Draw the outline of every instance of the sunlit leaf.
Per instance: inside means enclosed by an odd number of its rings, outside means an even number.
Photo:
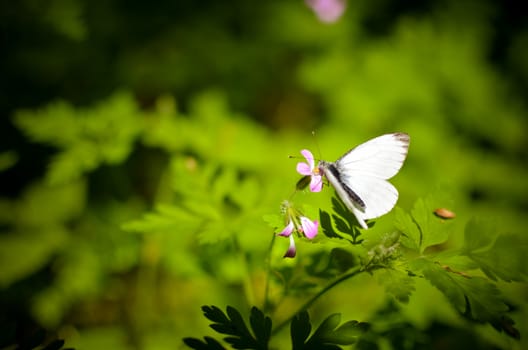
[[[528,241],[524,235],[506,234],[499,234],[499,232],[494,226],[489,223],[475,220],[471,220],[466,226],[463,253],[473,261],[478,264],[479,268],[490,278],[494,280],[501,279],[505,281],[524,281],[528,276],[528,268],[525,262],[525,255],[528,250]]]
[[[431,198],[420,199],[415,202],[410,215],[405,213],[402,209],[397,208],[396,213],[396,226],[404,235],[401,242],[404,246],[415,250],[418,248],[420,252],[431,246],[445,242],[447,240],[451,227],[451,223],[443,221],[435,216]]]
[[[425,278],[441,291],[453,305],[457,311],[468,316],[469,318],[483,322],[492,322],[498,318],[509,309],[500,293],[499,289],[487,279],[482,277],[465,275],[443,267],[438,264],[424,260],[420,260],[417,264],[422,271]]]

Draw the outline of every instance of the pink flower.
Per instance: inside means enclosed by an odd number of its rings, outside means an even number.
[[[306,4],[313,10],[321,22],[330,23],[336,22],[343,14],[345,10],[346,6],[345,0],[305,0]]]
[[[314,159],[312,153],[308,150],[302,150],[301,153],[306,159],[306,163],[300,161],[297,165],[297,172],[303,175],[311,177],[310,184],[310,192],[320,192],[322,188],[322,177],[318,169],[315,165]]]
[[[290,218],[290,220],[287,226],[278,234],[279,236],[288,237],[290,236],[294,229],[294,225],[292,220]]]
[[[289,237],[290,241],[289,247],[284,256],[285,257],[292,258],[296,256],[296,249],[293,232],[296,231],[302,234],[309,239],[313,239],[317,235],[318,231],[318,220],[312,221],[308,218],[304,216],[297,217],[290,217],[289,221],[287,225],[278,235],[285,237]]]
[[[284,255],[283,257],[286,258],[286,257],[290,258],[294,258],[296,255],[296,249],[295,242],[292,234],[289,236],[290,242],[290,244],[288,249]]]
[[[312,221],[306,217],[302,216],[300,219],[301,223],[301,229],[297,229],[300,231],[309,239],[312,239],[317,235],[318,231],[318,220]]]

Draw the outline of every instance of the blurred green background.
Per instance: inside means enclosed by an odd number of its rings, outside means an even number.
[[[408,210],[417,198],[439,192],[461,222],[475,216],[493,219],[501,232],[525,232],[528,222],[528,126],[528,20],[521,6],[509,1],[348,1],[343,15],[332,23],[323,22],[302,0],[242,1],[162,1],[150,4],[142,1],[25,0],[0,3],[0,138],[0,273],[1,345],[40,326],[66,340],[66,345],[82,349],[173,349],[182,347],[182,336],[200,336],[209,332],[200,310],[203,304],[234,305],[244,310],[262,303],[266,255],[272,233],[261,216],[278,213],[281,201],[289,196],[298,178],[292,156],[305,147],[319,154],[310,131],[315,130],[323,159],[334,160],[351,147],[386,132],[401,131],[411,134],[411,148],[404,168],[392,182],[400,189],[399,206]],[[514,344],[485,326],[470,329],[432,287],[421,286],[397,317],[432,337],[447,341],[468,333],[482,346],[527,348],[526,339]],[[386,303],[383,288],[367,277],[343,285],[319,303],[316,309],[343,313],[349,319],[367,320]],[[528,330],[526,287],[504,284],[504,292],[519,308],[513,316],[521,332]],[[275,264],[303,264],[302,256],[294,262],[281,260],[288,243],[278,240],[272,255]],[[328,199],[300,194],[302,200],[317,206]]]

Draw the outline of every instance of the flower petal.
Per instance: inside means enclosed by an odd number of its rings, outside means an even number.
[[[313,192],[320,192],[322,189],[323,184],[322,177],[321,175],[312,175],[310,185],[310,191]]]
[[[300,218],[302,229],[304,234],[308,239],[312,239],[317,235],[318,231],[318,220],[312,221],[306,217],[302,216]]]
[[[312,170],[308,164],[303,162],[299,162],[296,169],[298,173],[299,173],[302,175],[312,175]]]
[[[314,167],[314,159],[312,153],[308,150],[304,149],[305,150],[301,150],[300,154],[301,153],[305,158],[310,168],[310,172]]]
[[[288,249],[284,255],[283,257],[286,258],[294,258],[296,255],[296,249],[293,235],[290,235],[290,244]]]
[[[346,8],[346,4],[344,0],[305,0],[307,4],[316,14],[320,21],[330,23],[337,21],[343,14]]]
[[[292,231],[293,233],[294,225],[292,220],[290,220],[288,224],[288,225],[277,235],[286,237],[291,236]]]

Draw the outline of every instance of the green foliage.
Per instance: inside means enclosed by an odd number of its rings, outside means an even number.
[[[83,197],[85,190],[85,185],[81,182],[75,182],[64,185],[49,186],[42,184],[36,184],[28,189],[19,199],[14,201],[8,200],[0,201],[2,208],[2,218],[0,218],[2,225],[10,229],[0,236],[0,263],[3,267],[0,271],[0,286],[8,286],[17,281],[45,266],[53,255],[60,251],[69,240],[66,224],[80,215],[84,206]],[[53,197],[53,205],[48,204]],[[39,244],[34,244],[37,239]],[[22,255],[25,259],[19,259]]]
[[[55,156],[50,165],[46,178],[50,184],[57,184],[77,179],[84,173],[91,171],[104,164],[118,164],[124,161],[130,153],[141,126],[137,108],[131,95],[124,93],[119,93],[95,107],[77,110],[69,104],[64,102],[58,102],[38,111],[20,111],[15,117],[15,121],[18,127],[23,130],[31,140],[55,146],[61,151]]]
[[[348,1],[345,15],[335,24],[320,23],[303,1],[236,2],[165,2],[153,5],[114,1],[54,0],[45,4],[32,0],[1,3],[2,45],[0,183],[3,191],[0,198],[0,321],[27,318],[57,332],[76,348],[173,349],[181,345],[180,335],[204,330],[196,305],[235,305],[224,321],[245,328],[244,341],[264,343],[265,317],[257,313],[255,327],[234,314],[250,305],[260,305],[273,321],[296,319],[296,344],[336,347],[348,336],[349,323],[340,324],[332,310],[369,321],[373,327],[357,339],[356,348],[414,348],[445,344],[450,348],[527,348],[526,337],[510,342],[526,331],[527,240],[524,236],[528,195],[526,157],[526,31],[515,10],[502,3],[416,2],[399,7],[389,2]],[[405,131],[412,136],[409,156],[401,172],[392,181],[399,190],[399,207],[366,230],[359,230],[352,215],[326,189],[320,194],[302,192],[309,178],[298,179],[293,158],[303,148],[316,149],[309,133],[316,130],[321,159],[333,160],[354,145],[384,132]],[[311,241],[296,235],[297,258],[282,259],[289,241],[274,235],[286,225],[279,206],[297,188],[295,204],[314,220],[319,210],[320,234]],[[186,341],[194,348],[221,349],[223,343],[208,337]],[[291,344],[278,325],[267,339],[276,349]],[[431,213],[442,206],[458,213],[454,220],[442,220]],[[417,305],[419,295],[435,291],[445,298]],[[315,319],[325,320],[313,333],[306,311]],[[10,328],[1,323],[0,340]],[[492,331],[489,325],[509,336]]]
[[[474,262],[485,273],[487,277],[495,281],[501,279],[507,282],[516,281],[525,281],[528,276],[528,266],[523,262],[525,253],[528,247],[528,242],[524,235],[502,234],[489,222],[479,221],[473,219],[466,225],[464,245],[461,252],[463,256],[466,256]]]
[[[433,214],[435,201],[431,196],[426,199],[418,199],[409,214],[397,207],[395,218],[395,226],[401,233],[383,235],[376,243],[372,243],[362,262],[362,269],[374,273],[387,292],[400,302],[408,303],[415,288],[413,278],[423,277],[444,294],[447,299],[459,313],[472,320],[488,323],[516,338],[518,334],[512,323],[502,322],[510,310],[506,298],[502,296],[498,287],[494,282],[499,278],[508,282],[515,280],[520,281],[525,279],[526,269],[522,256],[526,250],[525,240],[519,235],[501,234],[490,225],[474,220],[469,221],[465,227],[464,242],[461,249],[445,249],[438,245],[446,242],[451,235],[456,233],[452,222],[439,218]],[[330,221],[326,218],[328,214],[321,211],[321,223],[325,232],[333,232]],[[348,233],[351,227],[337,223],[336,228],[343,233]],[[476,269],[480,269],[487,277],[475,275]],[[330,238],[342,239],[340,234],[326,235]],[[338,216],[334,214],[334,220],[339,220]],[[508,246],[508,251],[503,250]]]
[[[518,235],[502,235],[491,226],[480,223],[474,219],[468,222],[465,229],[465,238],[461,254],[456,250],[449,252],[424,254],[424,250],[434,244],[445,242],[447,238],[447,234],[451,228],[447,222],[432,215],[433,207],[427,204],[430,200],[418,200],[411,211],[411,215],[406,214],[400,210],[397,212],[396,225],[407,238],[401,240],[402,246],[421,254],[409,260],[406,266],[414,275],[421,275],[442,292],[455,308],[459,312],[469,318],[481,322],[486,322],[496,325],[509,309],[507,301],[501,294],[497,285],[493,283],[499,277],[506,281],[514,280],[524,280],[526,268],[522,262],[522,255],[526,248],[525,244],[509,245],[508,252],[504,251],[504,242],[521,242],[525,240]],[[474,275],[477,268],[481,269],[488,278]],[[502,263],[497,257],[507,255]]]
[[[410,215],[405,213],[400,208],[396,208],[395,226],[404,234],[401,241],[402,245],[421,254],[429,247],[445,242],[448,238],[450,227],[450,223],[438,218],[432,214],[434,210],[430,198],[426,199],[418,199],[411,211]]]
[[[341,314],[333,314],[327,317],[311,335],[311,325],[308,313],[304,311],[295,316],[291,323],[292,350],[309,349],[343,349],[337,345],[347,345],[354,344],[360,334],[369,328],[368,324],[356,321],[349,321],[340,325],[341,318]]]
[[[209,326],[219,333],[229,335],[232,337],[225,337],[223,340],[230,344],[236,349],[254,349],[261,350],[268,349],[268,344],[271,333],[271,319],[265,316],[258,308],[254,307],[251,309],[250,322],[252,334],[246,325],[241,315],[235,308],[228,306],[226,310],[228,314],[224,314],[220,309],[215,306],[203,306],[202,309],[206,318],[215,322]],[[206,338],[206,343],[200,343],[197,339],[189,338],[185,338],[184,341],[189,347],[196,349],[216,349],[221,348],[219,343],[210,338]]]
[[[375,275],[380,284],[384,285],[388,294],[392,295],[397,301],[404,303],[408,303],[411,295],[415,289],[414,285],[414,281],[407,271],[400,269],[391,268],[393,269],[381,269],[375,272]]]
[[[340,345],[347,345],[354,344],[360,335],[370,328],[366,322],[350,321],[341,324],[341,315],[336,313],[327,317],[310,336],[312,327],[308,313],[303,311],[293,317],[291,321],[291,341],[293,350],[308,349],[341,349]],[[229,335],[222,339],[236,349],[268,349],[272,326],[272,321],[257,308],[253,307],[249,318],[251,330],[247,327],[240,313],[235,308],[228,306],[225,313],[216,306],[203,306],[202,309],[206,318],[214,322],[210,327],[219,333]],[[194,338],[184,338],[184,343],[192,349],[223,349],[221,343],[210,337],[204,337],[204,341]]]
[[[335,195],[332,199],[332,208],[334,213],[332,215],[322,210],[319,211],[323,231],[327,237],[335,237],[349,240],[354,244],[359,244],[363,241],[358,238],[361,234],[359,230],[359,225],[355,217]],[[330,218],[331,216],[337,230],[334,230],[331,222]],[[352,238],[347,238],[348,235]]]

